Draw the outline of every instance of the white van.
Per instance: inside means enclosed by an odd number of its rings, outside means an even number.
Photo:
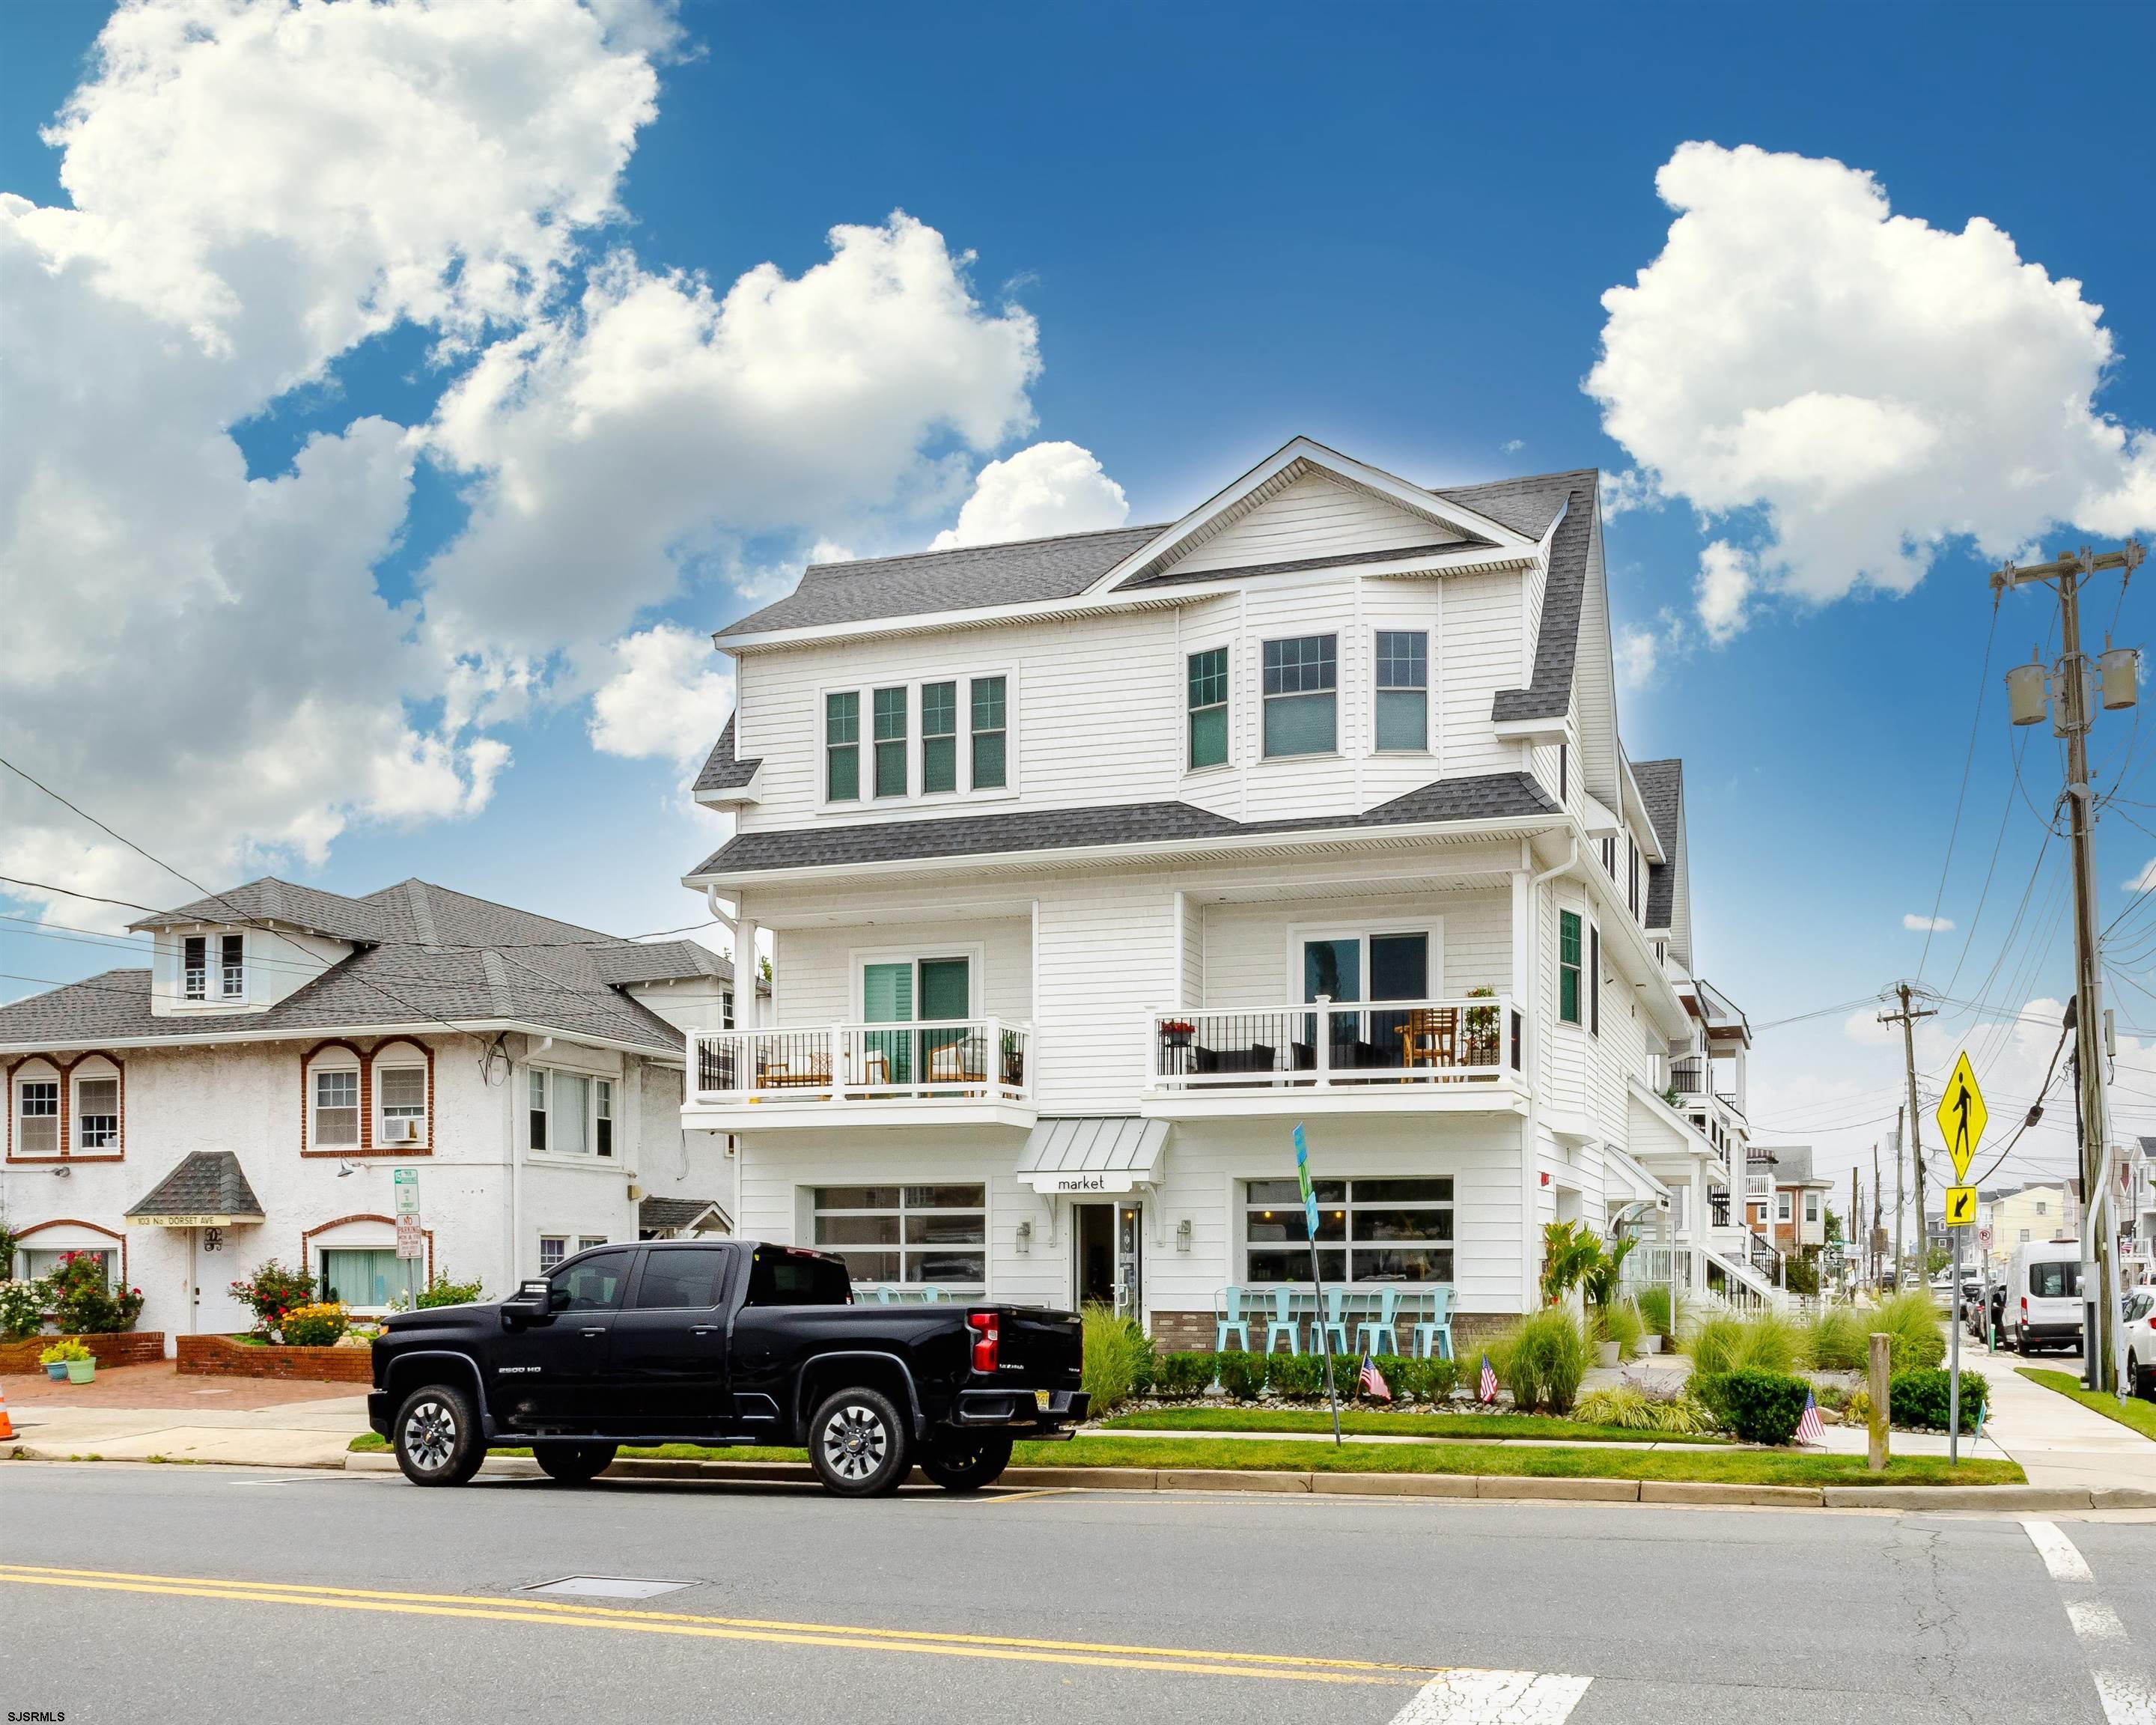
[[[2082,1347],[2083,1312],[2081,1286],[2081,1246],[2076,1240],[2024,1242],[2017,1245],[2011,1258],[2005,1289],[2003,1321],[2017,1351],[2025,1356],[2046,1347],[2078,1352]]]

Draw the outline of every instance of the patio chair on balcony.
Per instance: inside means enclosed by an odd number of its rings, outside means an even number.
[[[830,1089],[832,1068],[828,1053],[798,1053],[781,1057],[760,1059],[757,1064],[757,1089],[800,1088]]]
[[[1410,1009],[1399,1031],[1402,1045],[1401,1064],[1405,1068],[1425,1066],[1447,1070],[1458,1066],[1459,1009],[1447,1008]]]
[[[1214,1050],[1199,1044],[1191,1049],[1192,1071],[1200,1074],[1240,1073],[1270,1073],[1275,1067],[1276,1050],[1271,1045],[1255,1042],[1244,1049]]]
[[[968,1035],[927,1051],[928,1081],[931,1084],[983,1086],[988,1083],[986,1039]]]

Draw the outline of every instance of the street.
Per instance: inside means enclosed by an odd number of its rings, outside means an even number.
[[[2156,1607],[2147,1513],[2041,1521],[1969,1516],[1058,1492],[836,1502],[814,1490],[608,1481],[579,1491],[511,1478],[426,1492],[390,1476],[155,1466],[26,1464],[0,1470],[6,1706],[17,1713],[64,1709],[69,1721],[227,1721],[319,1716],[331,1692],[351,1712],[454,1719],[992,1719],[1756,1721],[1759,1719],[2040,1722],[2147,1720]],[[576,1574],[690,1583],[650,1598],[536,1596],[517,1589]],[[1442,1667],[1458,1667],[1455,1702],[1416,1697]]]

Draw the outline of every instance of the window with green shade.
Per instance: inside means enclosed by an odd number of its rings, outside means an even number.
[[[957,685],[953,681],[923,685],[921,691],[922,793],[953,793],[957,789]]]
[[[1188,764],[1193,769],[1223,764],[1228,760],[1228,652],[1224,647],[1190,655],[1187,660],[1188,730]]]
[[[1379,751],[1425,751],[1428,747],[1428,690],[1427,635],[1420,631],[1378,631],[1376,636],[1374,693],[1375,747]]]
[[[826,695],[827,800],[834,801],[857,800],[860,795],[860,698],[857,691]]]
[[[1582,919],[1578,914],[1567,911],[1559,914],[1559,991],[1558,1015],[1561,1022],[1578,1025],[1581,1020]]]
[[[357,1308],[387,1308],[400,1294],[408,1307],[424,1290],[423,1266],[418,1259],[399,1259],[393,1249],[324,1249],[320,1252],[322,1299]]]
[[[1263,646],[1263,752],[1268,758],[1336,752],[1337,749],[1337,637],[1331,634],[1265,642]]]
[[[1008,729],[1006,678],[996,676],[973,679],[971,683],[971,783],[973,789],[1004,788],[1007,783],[1007,744]]]
[[[873,696],[875,797],[904,797],[907,793],[907,689],[899,687],[875,690]]]

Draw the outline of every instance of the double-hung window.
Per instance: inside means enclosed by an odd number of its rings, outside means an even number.
[[[908,689],[902,687],[875,689],[872,694],[874,734],[874,795],[879,798],[905,797],[908,792]]]
[[[417,1144],[426,1142],[427,1073],[424,1065],[377,1066],[375,1072],[375,1087],[380,1113],[380,1139],[384,1145]]]
[[[557,1069],[532,1068],[528,1074],[528,1148],[555,1156],[613,1156],[613,1081]]]
[[[1792,1219],[1792,1195],[1787,1189],[1777,1193],[1776,1217],[1778,1222],[1787,1224]]]
[[[1559,914],[1558,991],[1558,1017],[1561,1023],[1578,1025],[1582,1018],[1582,917],[1576,912],[1562,910]]]
[[[1264,642],[1263,646],[1263,753],[1269,758],[1332,753],[1337,750],[1337,637],[1328,634]]]
[[[59,1081],[55,1080],[24,1080],[18,1084],[18,1153],[25,1155],[56,1155],[59,1152]]]
[[[1188,766],[1193,770],[1225,763],[1229,757],[1229,690],[1228,649],[1222,647],[1189,655],[1187,660]]]
[[[119,1080],[116,1077],[85,1077],[77,1081],[75,1098],[75,1119],[79,1148],[85,1151],[111,1150],[120,1147]]]
[[[313,1076],[314,1144],[319,1147],[352,1147],[359,1143],[359,1071],[355,1068],[335,1068],[316,1070]]]
[[[220,998],[229,1000],[244,999],[244,938],[239,934],[227,934],[220,937]]]
[[[559,1235],[542,1235],[539,1237],[538,1263],[542,1275],[550,1275],[567,1256],[568,1238]]]
[[[1804,1219],[1807,1224],[1817,1224],[1820,1220],[1820,1203],[1819,1194],[1809,1191],[1805,1195],[1804,1209]]]
[[[957,757],[957,685],[954,680],[923,684],[921,693],[921,791],[924,795],[953,793],[958,788]]]
[[[1428,637],[1421,631],[1378,631],[1376,636],[1374,704],[1375,711],[1375,747],[1380,752],[1424,752],[1428,748]]]
[[[186,937],[182,942],[182,995],[187,1000],[203,1000],[208,999],[208,941],[206,937]]]
[[[609,1080],[595,1080],[593,1086],[593,1142],[596,1153],[601,1158],[611,1158],[613,1153],[613,1085]]]
[[[858,800],[860,793],[860,694],[856,691],[829,693],[825,698],[825,792],[828,801],[837,802]]]
[[[1008,781],[1008,706],[1006,679],[1001,675],[972,679],[970,687],[971,717],[971,787],[975,790],[1006,788]]]

